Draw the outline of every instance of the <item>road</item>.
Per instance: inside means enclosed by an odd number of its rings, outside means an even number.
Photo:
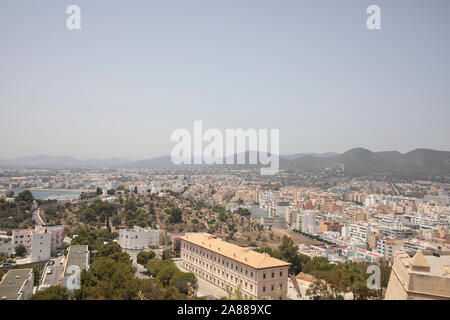
[[[33,217],[33,221],[34,220],[36,224],[41,225],[45,225],[45,223],[40,215],[40,208],[37,208],[39,209],[33,211],[32,213]]]
[[[123,250],[129,254],[132,260],[134,268],[135,266],[136,268],[136,277],[142,279],[149,279],[146,268],[143,266],[137,263],[137,254],[141,251],[139,250],[130,250],[126,249],[128,250]]]
[[[52,260],[56,262],[51,266],[50,267],[47,263],[47,266],[44,272],[44,277],[40,286],[39,289],[40,290],[44,289],[51,286],[58,285],[58,279],[63,270],[61,265],[60,263],[63,259],[65,257],[61,256],[50,260]],[[47,274],[47,272],[48,268],[49,269],[53,270],[51,274]]]
[[[228,295],[226,291],[219,287],[215,285],[200,277],[196,276],[198,283],[198,289],[196,293],[197,297],[202,297],[213,296],[218,299],[222,297],[226,297]],[[178,268],[180,271],[185,272],[189,272],[188,270],[184,269],[181,265],[181,259],[173,259],[174,263]]]

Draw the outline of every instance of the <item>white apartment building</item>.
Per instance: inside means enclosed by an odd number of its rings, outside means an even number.
[[[197,276],[224,290],[229,289],[235,290],[240,286],[241,290],[245,297],[249,297],[258,299],[264,297],[271,297],[277,299],[285,299],[287,292],[288,269],[291,264],[287,262],[273,258],[266,254],[262,254],[227,242],[217,238],[213,235],[200,233],[181,236],[180,250],[182,267],[193,273]]]
[[[404,218],[410,223],[415,225],[419,225],[421,230],[433,230],[439,227],[450,228],[450,220],[449,216],[443,215],[436,213],[431,214],[419,213],[404,214]]]
[[[15,247],[20,244],[24,245],[27,249],[27,251],[28,255],[31,251],[31,241],[33,230],[34,229],[23,229],[21,230],[13,230],[12,234],[12,238],[13,246]]]
[[[0,253],[2,253],[8,256],[14,254],[14,246],[12,242],[0,242]]]
[[[386,237],[391,238],[404,239],[409,238],[414,236],[414,233],[412,229],[404,226],[395,225],[391,225],[389,226],[385,225],[379,227],[379,232],[385,236]]]
[[[132,229],[121,229],[119,232],[119,239],[118,241],[121,247],[127,249],[132,249],[141,250],[147,248],[157,247],[165,244],[165,240],[167,234],[165,230],[152,229],[148,228],[143,228],[136,226]]]
[[[376,252],[383,256],[387,260],[391,261],[392,262],[395,257],[395,252],[398,251],[403,250],[403,243],[398,239],[381,238],[377,241],[376,248]]]
[[[35,227],[35,232],[42,233],[50,233],[51,237],[51,241],[50,245],[51,253],[54,254],[58,249],[62,249],[63,245],[64,231],[64,226],[62,225],[39,225]]]
[[[32,269],[10,269],[3,278],[0,283],[0,300],[27,300],[31,298],[33,294],[34,278],[34,273]]]
[[[87,245],[71,245],[68,250],[67,258],[64,262],[61,283],[61,285],[65,287],[70,290],[74,290],[80,288],[81,284],[81,280],[80,275],[81,271],[89,269],[90,263],[90,253]]]
[[[12,240],[14,247],[22,243],[27,248],[27,252],[31,257],[31,261],[34,262],[43,261],[49,259],[51,254],[55,254],[57,250],[62,248],[63,244],[63,239],[64,227],[61,225],[36,225],[34,229],[30,229],[14,230],[12,236]]]
[[[367,243],[368,236],[370,232],[370,225],[366,223],[350,223],[349,228],[350,226],[350,239],[354,240],[358,242]]]
[[[313,225],[314,221],[314,215],[312,211],[305,210],[298,213],[297,214],[296,225],[296,229],[303,232],[308,232],[308,226]]]
[[[31,249],[30,256],[31,262],[35,262],[44,261],[49,259],[51,254],[51,233],[41,232],[38,233],[33,231],[31,239]]]

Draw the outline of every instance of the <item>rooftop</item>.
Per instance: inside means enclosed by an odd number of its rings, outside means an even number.
[[[197,233],[180,237],[181,239],[204,248],[212,251],[226,257],[247,265],[256,269],[260,269],[276,267],[290,266],[291,264],[287,262],[271,257],[269,255],[256,252],[247,248],[242,247],[227,242],[217,238],[211,234]]]
[[[82,270],[86,269],[87,267],[87,257],[89,253],[88,246],[86,245],[73,245],[69,247],[69,249],[67,257],[66,266],[64,273],[64,277],[66,277],[70,275],[75,271],[71,269],[69,273],[68,271],[68,267],[73,265],[77,266]]]
[[[8,271],[8,272],[0,283],[0,300],[17,300],[21,289],[24,283],[29,277],[33,273],[32,269],[12,269]]]

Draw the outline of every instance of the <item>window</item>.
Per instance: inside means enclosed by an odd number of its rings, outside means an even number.
[[[276,273],[272,272],[271,277],[274,278],[274,274]]]
[[[264,273],[263,275],[263,279],[266,279],[266,274]]]
[[[283,273],[284,272],[280,271],[280,277],[282,277]]]
[[[266,292],[266,287],[263,287],[263,292]]]
[[[271,291],[274,291],[274,285],[271,286]]]

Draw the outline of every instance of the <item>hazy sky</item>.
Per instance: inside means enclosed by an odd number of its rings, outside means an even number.
[[[193,120],[203,120],[205,128],[280,128],[280,153],[343,151],[360,146],[376,151],[395,149],[404,152],[421,147],[450,151],[450,0],[378,0],[276,0],[179,0],[175,1],[37,0],[1,0],[0,8],[0,158],[39,154],[75,156],[82,159],[117,156],[137,159],[169,154],[174,144],[170,140],[171,132],[179,127],[193,130]],[[369,31],[366,27],[366,8],[372,4],[380,5],[382,30]],[[66,8],[71,4],[80,5],[82,30],[66,29]]]

